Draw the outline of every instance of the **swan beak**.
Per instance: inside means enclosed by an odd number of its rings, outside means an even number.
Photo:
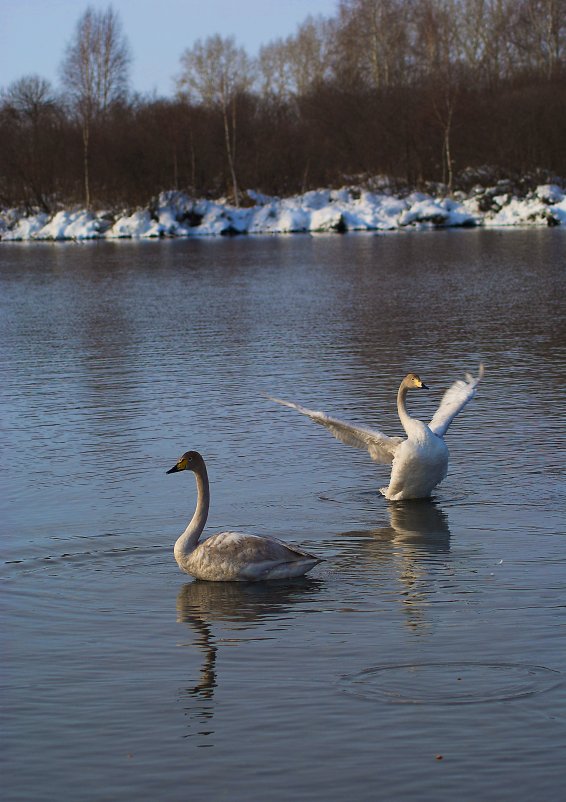
[[[180,470],[178,466],[176,465],[170,469],[167,472],[166,470],[166,474],[170,474],[176,472],[177,472]]]
[[[431,388],[425,384],[421,382],[421,389],[425,389],[428,390]]]

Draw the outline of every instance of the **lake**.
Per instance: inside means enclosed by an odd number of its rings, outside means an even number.
[[[566,338],[564,323],[566,229],[508,231],[456,230],[380,235],[293,236],[148,242],[1,244],[0,249],[2,472],[2,595],[5,614],[3,676],[5,799],[30,801],[270,800],[469,802],[557,800],[565,788],[566,708],[565,628],[566,584],[565,488]],[[405,373],[416,370],[431,389],[408,396],[409,412],[428,422],[448,385],[484,363],[486,372],[476,397],[453,422],[446,437],[451,456],[448,476],[429,501],[388,503],[378,492],[390,472],[301,416],[264,398],[267,392],[355,423],[400,435],[395,393]],[[188,448],[202,451],[209,469],[212,499],[207,533],[228,528],[273,536],[301,545],[326,560],[303,579],[262,584],[198,582],[178,570],[172,547],[195,507],[193,475],[165,473]]]

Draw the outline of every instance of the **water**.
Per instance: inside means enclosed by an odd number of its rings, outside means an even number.
[[[295,236],[178,242],[6,245],[0,247],[3,454],[2,595],[8,625],[4,651],[5,786],[8,800],[291,800],[510,800],[559,799],[564,790],[566,734],[564,464],[564,262],[566,231],[454,231],[381,236]],[[394,402],[399,380],[414,369],[432,389],[409,397],[410,412],[429,420],[446,386],[484,360],[487,373],[476,398],[454,422],[446,438],[451,452],[449,475],[430,502],[387,503],[375,490],[387,482],[388,471],[297,414],[265,400],[268,391],[349,420],[401,434]],[[192,475],[164,473],[188,447],[202,451],[208,463],[213,497],[208,532],[232,527],[297,542],[328,560],[302,580],[261,585],[198,583],[178,571],[171,550],[196,501]]]

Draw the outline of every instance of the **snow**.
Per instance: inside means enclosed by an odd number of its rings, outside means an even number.
[[[145,239],[150,238],[209,236],[233,234],[278,234],[298,232],[389,231],[407,229],[470,226],[492,227],[566,225],[566,193],[557,183],[539,186],[525,197],[517,197],[496,187],[490,189],[474,188],[468,196],[458,193],[454,196],[434,196],[417,192],[398,197],[386,191],[372,192],[358,188],[346,187],[337,190],[323,189],[285,198],[271,197],[252,191],[247,191],[247,206],[237,208],[222,200],[195,199],[176,191],[163,192],[150,208],[112,212],[95,213],[80,209],[58,211],[50,215],[44,212],[29,214],[13,209],[0,211],[0,239],[4,241],[27,240]]]

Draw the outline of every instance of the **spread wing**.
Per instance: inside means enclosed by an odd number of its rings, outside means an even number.
[[[429,428],[436,434],[442,437],[446,432],[450,424],[455,417],[475,395],[477,386],[483,377],[484,373],[484,369],[483,364],[480,364],[477,378],[466,373],[466,381],[462,380],[458,380],[447,390],[442,399],[439,407],[429,424]]]
[[[354,426],[328,416],[322,412],[311,410],[294,403],[267,395],[269,399],[277,403],[291,408],[308,417],[315,422],[326,427],[337,439],[348,445],[368,451],[372,460],[380,463],[391,464],[397,448],[404,438],[398,437],[389,437],[378,431],[363,427]]]

